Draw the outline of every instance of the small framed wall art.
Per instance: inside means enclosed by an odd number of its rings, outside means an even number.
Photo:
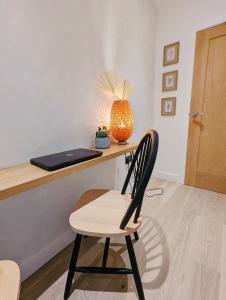
[[[180,43],[178,42],[175,43],[167,45],[164,47],[163,62],[163,66],[165,66],[175,64],[179,62],[179,53]]]
[[[164,116],[174,116],[176,113],[176,97],[172,97],[168,98],[162,98],[161,107],[161,115]]]
[[[177,90],[178,75],[178,71],[170,71],[172,72],[163,73],[162,84],[162,91],[164,92]]]

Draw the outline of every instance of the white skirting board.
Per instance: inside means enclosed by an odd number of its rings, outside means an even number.
[[[183,180],[179,174],[176,174],[168,172],[158,170],[154,170],[152,176],[154,177],[163,179],[176,182],[181,183],[183,183]]]
[[[28,259],[19,263],[19,265],[21,273],[22,281],[26,279],[27,278],[41,267],[57,254],[62,250],[70,243],[72,242],[75,237],[75,234],[70,230],[68,230],[57,238],[57,239],[51,242],[51,243],[41,250]]]

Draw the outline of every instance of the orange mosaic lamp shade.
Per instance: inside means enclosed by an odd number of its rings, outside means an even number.
[[[128,100],[115,100],[112,106],[110,118],[110,127],[112,136],[122,144],[125,144],[132,134],[134,127],[134,120],[133,113],[129,104]]]

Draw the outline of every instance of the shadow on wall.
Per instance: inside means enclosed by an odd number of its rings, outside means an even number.
[[[86,190],[94,188],[114,188],[114,182],[116,161],[112,160],[72,175],[17,195],[0,202],[0,259],[13,259],[19,264],[22,274],[23,279],[30,275],[60,251],[73,240],[73,235],[69,225],[69,216],[81,194]]]

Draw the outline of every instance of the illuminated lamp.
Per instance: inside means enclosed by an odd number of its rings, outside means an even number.
[[[113,103],[110,116],[110,127],[112,136],[120,143],[118,144],[127,144],[127,141],[131,136],[133,132],[134,126],[134,120],[133,113],[129,104],[128,100],[115,100]]]

